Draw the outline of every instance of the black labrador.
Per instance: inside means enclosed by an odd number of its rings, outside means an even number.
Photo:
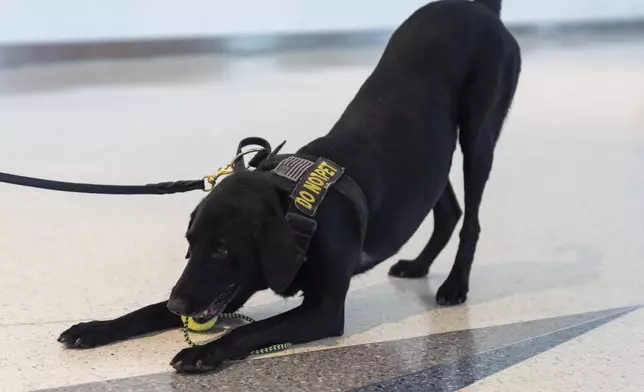
[[[364,237],[352,202],[331,189],[317,214],[318,228],[302,263],[293,234],[284,216],[291,199],[275,174],[260,169],[227,176],[193,211],[188,230],[189,260],[168,301],[149,306],[113,320],[81,323],[63,332],[58,340],[73,348],[88,348],[152,332],[182,326],[178,314],[200,316],[237,311],[255,292],[269,288],[284,297],[303,292],[303,303],[291,311],[235,329],[216,341],[179,352],[170,364],[179,371],[203,371],[213,369],[226,360],[246,357],[252,350],[283,342],[301,343],[343,334],[345,299],[352,277],[395,255],[414,233],[430,211],[434,211],[434,233],[416,260],[401,260],[391,268],[390,275],[407,278],[422,277],[449,240],[462,213],[448,178],[457,140],[464,156],[465,214],[456,258],[451,272],[436,294],[440,305],[462,304],[467,297],[470,272],[480,231],[479,207],[492,165],[494,149],[517,87],[521,63],[519,45],[500,20],[501,0],[443,0],[421,7],[394,32],[379,62],[330,132],[300,149],[299,154],[330,159],[340,165],[362,190],[368,203],[368,225]]]

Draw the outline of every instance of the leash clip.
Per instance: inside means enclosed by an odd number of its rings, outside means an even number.
[[[239,161],[246,155],[253,153],[262,153],[268,151],[263,147],[261,148],[255,148],[244,151],[239,152],[229,163],[222,167],[217,170],[214,174],[207,176],[203,177],[204,185],[203,191],[208,192],[212,190],[216,184],[219,177],[226,176],[232,174],[236,171],[236,164],[239,165]],[[246,170],[246,169],[242,161],[241,165],[237,169],[238,170]]]
[[[230,163],[218,169],[214,174],[207,176],[203,177],[204,187],[203,192],[207,192],[211,191],[214,187],[219,177],[228,175],[233,173],[233,168],[232,163]]]
[[[229,163],[222,167],[217,170],[214,174],[207,176],[203,177],[204,185],[204,192],[208,192],[212,190],[216,184],[219,177],[226,176],[235,173],[235,165],[246,155],[252,153],[260,153],[267,150],[264,148],[255,148],[244,151],[238,153]],[[246,170],[242,162],[241,170]]]

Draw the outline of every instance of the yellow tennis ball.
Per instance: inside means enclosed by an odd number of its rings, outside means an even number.
[[[203,323],[199,323],[191,317],[186,318],[185,316],[181,316],[182,321],[185,325],[187,319],[187,328],[192,331],[197,332],[205,332],[211,329],[215,324],[218,318],[219,317],[215,317]]]

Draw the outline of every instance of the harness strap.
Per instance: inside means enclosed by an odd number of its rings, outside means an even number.
[[[350,176],[345,176],[335,184],[335,189],[352,201],[360,222],[361,232],[360,243],[364,241],[365,237],[369,212],[368,203],[366,197],[361,189]]]
[[[290,207],[290,211],[286,215],[286,219],[290,226],[295,238],[296,245],[300,251],[302,256],[306,261],[306,256],[305,256],[311,241],[317,229],[317,221],[298,212],[293,211],[295,207]]]
[[[296,184],[292,194],[286,218],[295,236],[297,245],[304,257],[317,228],[317,222],[314,218],[318,207],[326,195],[326,193],[331,186],[351,201],[355,208],[360,222],[360,242],[364,241],[368,217],[368,205],[365,195],[353,179],[344,173],[344,169],[329,160],[320,158],[315,161],[296,155],[290,155],[281,160],[271,172]],[[335,170],[329,170],[327,181],[323,184],[318,180],[317,184],[319,188],[315,188],[317,200],[309,200],[308,208],[302,208],[303,201],[298,200],[298,190],[305,188],[308,176],[320,167],[320,161],[331,165]],[[310,186],[315,184],[307,184]]]

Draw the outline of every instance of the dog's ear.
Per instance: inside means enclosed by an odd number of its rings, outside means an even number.
[[[187,231],[192,227],[196,214],[196,208],[190,215]],[[190,257],[190,250],[189,247],[186,253],[185,258],[185,259],[189,259]]]
[[[260,224],[261,228],[257,239],[258,243],[259,256],[264,276],[270,288],[277,293],[281,293],[285,291],[292,282],[299,270],[304,260],[304,256],[296,244],[295,237],[278,204],[277,203],[269,207]]]

